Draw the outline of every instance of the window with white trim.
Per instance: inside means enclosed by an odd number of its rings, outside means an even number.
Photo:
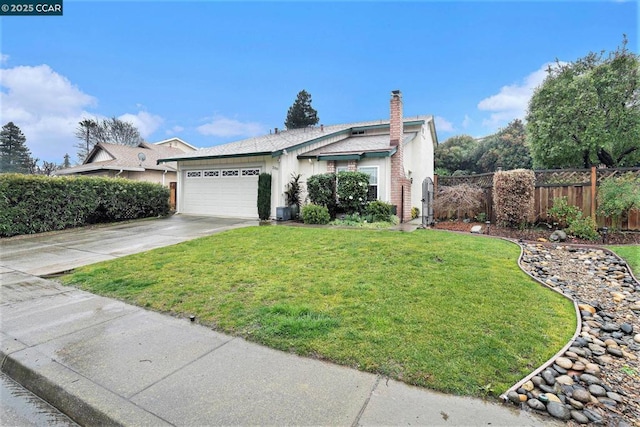
[[[370,167],[358,167],[358,171],[369,175],[369,183],[367,199],[371,201],[372,200],[378,200],[378,166],[372,166]]]
[[[258,176],[260,173],[260,169],[258,168],[252,168],[248,169],[242,169],[241,174],[243,177]]]
[[[222,177],[238,177],[239,175],[239,170],[237,169],[224,169],[226,170],[222,170]]]
[[[202,176],[202,171],[198,170],[194,170],[192,171],[187,171],[186,173],[186,177],[189,178],[201,178]]]

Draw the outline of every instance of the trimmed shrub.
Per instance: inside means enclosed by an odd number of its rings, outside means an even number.
[[[313,204],[308,204],[302,207],[302,218],[304,223],[309,224],[328,224],[331,219],[328,210],[326,206],[321,206]]]
[[[311,203],[317,205],[327,207],[331,217],[334,218],[336,211],[336,174],[332,173],[327,173],[325,174],[313,175],[307,179],[307,187],[308,197]]]
[[[629,172],[619,177],[612,177],[604,179],[600,185],[598,191],[598,213],[612,219],[612,228],[616,229],[620,228],[623,215],[627,214],[630,209],[640,209],[640,176],[635,176],[633,173]]]
[[[337,187],[336,191],[338,200],[338,206],[347,213],[361,212],[367,203],[367,199],[369,182],[369,175],[361,172],[339,172],[337,176]]]
[[[484,195],[483,190],[479,186],[465,183],[453,186],[441,187],[440,188],[434,201],[434,208],[439,212],[447,212],[449,216],[455,211],[457,220],[462,220],[466,214],[470,214],[471,218],[475,215],[475,211],[479,210],[482,205]]]
[[[109,222],[165,215],[169,214],[169,189],[158,184],[120,179],[88,177],[54,177],[38,175],[0,174],[0,236],[6,237],[15,235],[40,233],[96,223]]]
[[[269,219],[271,211],[271,186],[272,176],[267,173],[260,173],[258,180],[258,189],[257,204],[259,219],[264,221]]]
[[[508,171],[499,171],[494,174],[493,179],[493,191],[494,211],[496,215],[496,219],[499,224],[513,227],[516,226],[522,226],[533,220],[534,210],[535,175],[533,171],[522,169]]]
[[[388,203],[381,201],[373,201],[368,203],[365,209],[365,214],[367,217],[371,217],[371,222],[390,222],[392,214],[392,205]]]

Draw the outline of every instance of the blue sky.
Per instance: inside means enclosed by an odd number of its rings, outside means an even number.
[[[72,1],[65,0],[63,17],[1,17],[0,62],[0,111],[2,124],[12,121],[21,128],[35,158],[61,163],[65,152],[76,158],[74,130],[84,117],[119,117],[137,125],[146,141],[155,142],[176,136],[197,147],[207,147],[265,133],[276,127],[283,129],[286,111],[302,88],[310,92],[321,122],[326,125],[388,118],[390,90],[402,90],[405,116],[434,114],[440,142],[460,133],[478,137],[492,133],[515,118],[523,118],[531,91],[543,81],[545,65],[557,59],[570,62],[592,51],[615,50],[626,32],[631,50],[638,52],[638,5],[635,1],[563,2],[468,1],[462,2],[361,2]]]

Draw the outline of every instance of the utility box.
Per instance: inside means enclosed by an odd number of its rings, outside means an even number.
[[[276,220],[279,221],[287,221],[291,220],[291,211],[289,207],[277,207],[276,210]]]

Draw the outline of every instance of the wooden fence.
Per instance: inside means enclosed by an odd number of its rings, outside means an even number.
[[[640,177],[640,168],[632,168],[602,169],[593,167],[589,169],[535,170],[535,193],[534,212],[536,221],[543,222],[548,221],[547,210],[553,206],[554,199],[561,197],[567,197],[568,203],[579,207],[585,215],[593,216],[599,227],[606,226],[611,226],[610,220],[597,214],[597,190],[600,183],[607,178],[619,176],[628,172]],[[466,183],[478,186],[484,190],[484,199],[480,212],[484,212],[495,223],[495,215],[493,211],[493,173],[475,175],[450,177],[446,176],[436,176],[434,182],[436,199],[438,194],[438,188]],[[626,230],[640,230],[640,210],[630,210],[622,220],[621,229]],[[435,212],[436,219],[448,219],[455,214],[444,212]],[[466,214],[471,216],[471,212]]]

